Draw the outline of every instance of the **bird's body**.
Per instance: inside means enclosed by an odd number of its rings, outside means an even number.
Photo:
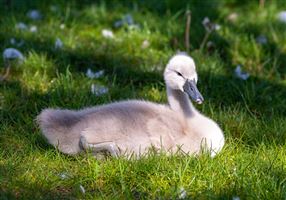
[[[76,111],[56,109],[46,109],[36,118],[43,133],[50,143],[56,147],[61,151],[68,154],[75,154],[87,148],[92,148],[95,152],[104,151],[108,151],[113,155],[127,155],[134,154],[137,156],[144,155],[151,147],[157,149],[162,149],[168,152],[175,152],[179,150],[191,154],[196,154],[205,148],[210,151],[214,155],[221,150],[224,144],[224,137],[222,131],[215,122],[199,113],[193,106],[186,93],[176,88],[171,88],[172,83],[168,85],[168,76],[167,67],[165,71],[165,76],[169,105],[164,105],[146,101],[135,100],[123,101],[84,109]]]

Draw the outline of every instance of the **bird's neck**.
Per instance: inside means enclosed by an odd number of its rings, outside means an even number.
[[[179,90],[175,90],[168,87],[167,86],[167,91],[168,101],[170,106],[172,110],[182,113],[186,118],[191,118],[195,116],[198,112],[193,105],[189,99],[188,95],[183,92]]]

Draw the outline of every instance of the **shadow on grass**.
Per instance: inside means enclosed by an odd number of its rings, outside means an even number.
[[[245,82],[231,77],[212,75],[214,74],[200,73],[201,80],[199,87],[207,102],[209,101],[214,107],[215,111],[239,108],[247,114],[249,120],[253,120],[260,124],[260,129],[254,129],[244,137],[246,143],[250,142],[249,145],[256,145],[260,143],[271,144],[274,142],[278,145],[285,145],[286,136],[281,133],[274,133],[271,129],[276,120],[283,119],[286,115],[286,101],[284,97],[286,96],[286,87],[278,84],[256,78],[251,78]],[[136,73],[141,75],[132,80],[132,72],[128,78],[125,73],[117,75],[118,80],[125,80],[116,82],[119,93],[113,92],[111,87],[110,101],[106,102],[106,97],[97,97],[88,92],[80,87],[76,88],[70,87],[66,88],[62,85],[58,84],[50,90],[44,93],[40,93],[37,91],[29,91],[19,82],[6,82],[0,86],[0,90],[5,91],[10,94],[7,105],[2,108],[2,124],[12,124],[16,123],[28,132],[19,137],[31,137],[30,134],[36,131],[33,119],[34,119],[41,109],[48,107],[56,107],[78,109],[83,107],[102,104],[122,99],[120,88],[126,87],[126,78],[138,83],[133,88],[138,92],[143,91],[140,85],[149,84],[161,84],[163,80],[158,73],[144,72],[137,70]],[[160,77],[159,79],[145,80],[149,77]],[[42,139],[40,139],[40,145],[46,148]],[[38,137],[30,141],[35,144]],[[268,123],[270,128],[264,127]],[[126,68],[121,68],[122,71],[127,70]],[[164,87],[159,89],[164,92]],[[279,128],[282,132],[283,127]]]
[[[54,188],[54,191],[48,190],[50,189],[45,189],[38,184],[34,184],[25,182],[21,183],[17,182],[17,188],[12,189],[10,188],[1,188],[1,185],[0,188],[0,199],[10,199],[8,200],[17,199],[69,199],[74,198],[77,196],[76,195],[72,193],[71,189],[69,189],[65,187],[58,187]],[[20,185],[21,188],[19,188]]]

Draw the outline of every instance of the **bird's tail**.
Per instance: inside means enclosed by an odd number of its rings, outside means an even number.
[[[41,130],[43,135],[47,138],[48,142],[60,150],[61,152],[72,155],[80,152],[81,150],[79,143],[80,137],[80,133],[81,131],[79,127],[80,118],[79,114],[75,111],[66,110],[52,109],[45,109],[37,116],[36,120]]]

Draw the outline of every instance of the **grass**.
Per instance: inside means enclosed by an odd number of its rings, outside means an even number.
[[[182,196],[188,199],[230,199],[238,197],[242,199],[286,199],[286,67],[286,25],[277,21],[277,13],[286,9],[285,1],[266,1],[264,8],[259,7],[258,1],[238,1],[234,0],[180,1],[167,0],[163,1],[100,1],[96,3],[89,1],[22,1],[18,0],[6,1],[0,0],[2,16],[0,20],[0,50],[10,47],[18,48],[26,58],[22,66],[13,65],[9,79],[0,84],[0,199],[177,199]],[[195,59],[200,79],[198,86],[206,100],[199,110],[219,123],[223,130],[226,138],[226,145],[222,152],[212,160],[207,154],[199,157],[154,155],[138,160],[115,159],[109,158],[105,161],[98,161],[88,154],[72,157],[62,154],[47,144],[34,122],[35,116],[45,107],[57,107],[75,109],[126,99],[136,98],[165,103],[166,97],[162,72],[167,61],[178,50],[184,50],[185,11],[188,7],[192,13],[190,36],[191,48],[189,53]],[[205,34],[205,30],[201,23],[205,16],[221,25],[221,29],[212,33],[208,40],[214,43],[216,47],[199,49]],[[116,29],[113,25],[115,21],[121,19],[129,12],[138,26],[132,27],[125,25]],[[107,86],[110,92],[100,96],[93,95],[90,90],[92,83]],[[245,81],[236,78],[233,71],[238,64],[246,71],[250,73],[250,78]],[[104,70],[106,75],[97,79],[90,79],[84,75],[88,67],[95,71]],[[28,26],[36,25],[38,29],[36,33],[15,29],[17,22],[25,22]],[[44,18],[34,21],[25,16],[30,9],[39,9]],[[111,29],[115,35],[114,39],[104,38],[101,33],[102,29]],[[54,45],[56,38],[60,38],[63,43],[63,49],[56,49]],[[267,44],[258,44],[256,38],[260,35],[267,37]],[[11,37],[25,42],[19,47],[10,43]],[[234,12],[239,15],[235,21],[228,20],[228,16]],[[149,40],[150,46],[146,48],[141,47],[145,40]],[[1,58],[0,65],[4,67],[4,62]],[[85,189],[85,194],[80,190],[81,186]],[[64,29],[59,28],[61,24],[65,25]]]

